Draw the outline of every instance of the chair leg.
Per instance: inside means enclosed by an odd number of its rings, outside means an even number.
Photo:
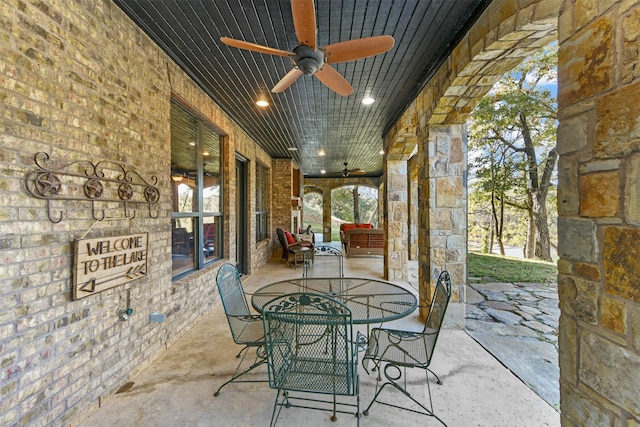
[[[363,413],[365,416],[369,414],[369,410],[376,401],[380,404],[401,409],[420,414],[433,417],[446,427],[446,423],[436,415],[434,413],[430,390],[430,384],[428,376],[429,370],[425,371],[427,379],[427,384],[430,408],[428,408],[417,400],[404,388],[397,382],[401,377],[403,372],[401,368],[392,364],[387,364],[384,368],[384,373],[387,381],[379,388],[378,387],[379,380],[376,381],[376,393],[374,397]],[[387,385],[389,385],[401,392],[422,409],[421,411],[378,400],[378,398],[382,391]],[[390,373],[388,372],[391,367],[396,372]],[[378,365],[378,373],[380,372],[380,368]]]
[[[428,369],[428,373],[429,372],[436,378],[436,382],[438,385],[442,385],[442,381],[440,379],[437,374],[436,374],[430,369]]]
[[[274,406],[270,423],[270,427],[274,427],[279,417],[282,406],[288,405],[288,397],[286,391],[278,389],[276,394],[276,398],[274,404]],[[278,403],[282,392],[283,399],[282,403]]]
[[[237,381],[237,379],[241,377],[245,374],[262,365],[267,363],[266,356],[260,350],[260,348],[257,348],[256,353],[256,358],[253,364],[243,371],[238,373],[247,354],[248,347],[245,346],[238,354],[236,357],[240,357],[240,356],[244,351],[244,353],[231,378],[221,385],[214,394],[216,397],[220,395],[222,388],[229,384],[233,382],[266,382],[269,380],[247,380]]]

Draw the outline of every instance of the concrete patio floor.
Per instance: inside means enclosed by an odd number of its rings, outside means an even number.
[[[83,427],[144,426],[244,426],[268,425],[276,393],[265,383],[229,384],[217,398],[212,394],[233,372],[238,361],[234,356],[241,348],[232,341],[221,303],[212,311],[204,316],[163,354],[135,378],[127,379],[134,383],[128,391],[102,398],[101,407],[95,410],[79,425]],[[464,330],[444,329],[441,333],[431,367],[443,381],[442,386],[430,381],[435,413],[449,426],[560,426],[560,414],[529,388],[467,334]],[[374,404],[369,415],[361,417],[361,426],[379,426],[442,425],[433,418]],[[283,408],[277,426],[357,426],[355,416],[340,414],[336,423],[329,421],[330,413],[296,408]],[[268,282],[302,275],[302,270],[289,267],[278,261],[273,261],[243,281],[248,293]],[[345,258],[345,276],[382,278],[382,258],[376,257]],[[361,411],[368,405],[375,391],[375,374],[368,375],[360,366],[360,387]],[[422,371],[413,368],[408,374],[410,392],[427,399],[425,375]],[[393,326],[416,330],[422,327],[416,313],[410,317],[394,322]],[[387,401],[401,403],[405,398],[401,393],[385,390]],[[267,379],[266,365],[254,371],[253,379]],[[412,288],[408,282],[398,283]],[[216,286],[212,283],[212,295]]]

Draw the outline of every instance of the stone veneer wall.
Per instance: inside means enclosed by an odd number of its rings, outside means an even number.
[[[225,135],[225,255],[234,254],[234,152],[271,166],[271,159],[215,104],[164,55],[110,0],[64,0],[49,3],[0,0],[0,40],[0,117],[0,198],[0,343],[0,425],[56,426],[76,423],[89,410],[128,381],[216,304],[215,275],[219,263],[176,282],[171,282],[170,102],[172,91],[202,113]],[[57,225],[48,220],[46,202],[27,195],[24,179],[34,168],[34,153],[44,151],[57,161],[115,161],[147,177],[158,175],[160,195],[156,219],[141,209],[134,220],[125,219],[120,203],[96,206],[115,219],[98,223],[93,220],[89,202],[53,203],[53,216],[62,210],[64,218]],[[136,233],[149,231],[148,276],[76,301],[71,300],[73,239]],[[270,244],[250,242],[252,269],[268,261]],[[117,318],[116,309],[132,306],[134,313],[126,322]],[[149,314],[155,310],[166,315],[164,323],[149,323]],[[250,169],[251,181],[256,170]]]
[[[422,301],[430,301],[429,284],[433,285],[433,281],[440,268],[450,269],[449,260],[453,260],[451,267],[457,272],[454,281],[459,285],[458,302],[464,304],[466,273],[459,266],[466,263],[466,255],[458,244],[454,245],[465,259],[445,257],[443,266],[441,254],[453,254],[452,247],[447,246],[454,236],[457,240],[466,242],[466,221],[463,230],[458,222],[463,219],[459,212],[455,218],[447,219],[442,216],[436,220],[427,220],[431,211],[443,213],[436,205],[427,205],[428,199],[436,203],[439,197],[449,197],[454,188],[434,186],[436,175],[442,183],[449,181],[460,181],[458,197],[466,207],[466,159],[460,167],[449,167],[446,158],[457,153],[446,153],[449,148],[456,148],[458,144],[432,143],[433,129],[438,126],[438,134],[459,134],[462,139],[466,138],[465,131],[456,128],[465,123],[470,112],[500,78],[529,56],[555,40],[560,0],[494,0],[486,9],[455,48],[452,53],[430,79],[417,97],[407,108],[385,136],[386,161],[408,160],[418,145],[420,208],[420,289]],[[433,226],[441,233],[450,226],[447,232],[449,239],[436,239],[429,237]],[[400,217],[394,208],[402,204],[391,204],[385,214],[386,219]],[[454,323],[464,325],[464,312],[458,309]],[[437,145],[439,150],[435,164],[430,159]],[[389,271],[389,277],[402,276],[401,270]],[[405,248],[400,248],[397,258],[405,257]],[[391,229],[399,230],[404,227],[396,223]],[[423,196],[427,190],[431,196]]]
[[[408,234],[407,238],[408,242],[408,260],[418,260],[419,254],[419,224],[419,206],[418,183],[418,178],[420,166],[418,159],[419,156],[415,156],[408,160],[408,209],[409,213],[408,222]]]
[[[559,345],[560,355],[562,424],[566,426],[640,426],[640,136],[640,73],[640,5],[637,1],[579,2],[565,1],[562,7],[558,25],[559,31],[558,99],[560,124],[558,129],[559,177],[558,199],[559,287],[561,313]]]
[[[605,1],[505,0],[492,3],[386,137],[388,152],[402,154],[410,151],[406,143],[415,134],[421,141],[432,140],[436,125],[462,124],[473,107],[502,74],[557,37],[559,41],[559,108],[558,151],[561,155],[559,166],[559,287],[561,312],[559,346],[560,354],[562,424],[568,426],[640,426],[640,296],[639,287],[640,189],[639,94],[638,72],[640,29],[640,4],[635,0]],[[423,160],[425,167],[420,176],[421,186],[439,197],[440,191],[433,187],[426,166],[430,168],[431,144]],[[433,277],[431,267],[424,268],[436,258],[432,251],[429,261],[420,260],[421,299],[427,292],[422,282]],[[427,249],[421,240],[420,251]]]

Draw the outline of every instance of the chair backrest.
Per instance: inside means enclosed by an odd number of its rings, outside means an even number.
[[[353,396],[357,393],[357,351],[352,340],[352,318],[350,310],[341,303],[325,295],[309,293],[292,293],[277,298],[264,305],[263,317],[265,332],[265,345],[269,370],[269,380],[271,388],[278,389]]]
[[[245,295],[239,273],[235,265],[230,263],[225,263],[219,269],[216,277],[216,281],[218,289],[234,340],[239,337],[244,327],[246,327],[246,322],[238,320],[238,317],[251,315]]]
[[[452,285],[450,276],[447,271],[442,271],[438,278],[435,290],[425,324],[423,332],[425,343],[428,352],[429,362],[433,353],[440,330],[442,326],[450,298]]]
[[[344,277],[343,260],[343,254],[341,250],[327,245],[315,245],[313,251],[313,264],[305,263],[303,270],[303,278],[306,277],[310,278],[317,277],[340,278]]]
[[[276,231],[278,238],[279,241],[281,245],[283,253],[282,254],[282,258],[286,260],[288,259],[288,244],[284,234],[284,230],[280,228],[277,228]]]
[[[284,232],[281,228],[277,228],[276,231],[279,242],[281,243],[283,247],[286,247],[286,242],[284,234]]]

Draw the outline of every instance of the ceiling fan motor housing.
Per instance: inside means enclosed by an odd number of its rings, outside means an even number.
[[[312,75],[320,69],[324,63],[324,52],[320,49],[315,50],[315,51],[308,46],[304,45],[300,45],[294,49],[295,56],[293,57],[293,61],[298,68],[306,75]]]

